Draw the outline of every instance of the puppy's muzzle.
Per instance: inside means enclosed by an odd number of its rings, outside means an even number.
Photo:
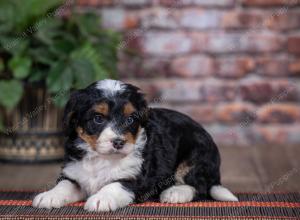
[[[124,146],[126,141],[120,138],[115,138],[111,140],[113,147],[114,148],[118,150],[122,149]]]

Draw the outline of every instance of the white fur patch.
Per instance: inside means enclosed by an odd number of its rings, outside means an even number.
[[[88,211],[114,211],[118,209],[126,206],[133,202],[134,198],[134,194],[124,189],[120,183],[116,182],[107,185],[102,188],[99,192],[89,198],[88,199],[85,204],[84,209]]]
[[[111,128],[112,127],[106,127],[101,133],[97,141],[97,152],[104,154],[112,153],[117,150],[113,148],[113,145],[111,141],[118,136]]]
[[[85,198],[85,194],[74,184],[67,180],[62,180],[52,189],[48,191],[38,194],[34,199],[32,205],[34,207],[41,208],[45,208],[49,209],[54,208],[59,208],[69,203],[71,203],[83,200]]]
[[[104,91],[105,95],[109,96],[110,95],[114,95],[116,93],[124,90],[124,85],[126,85],[122,82],[117,80],[105,79],[107,80],[102,80],[97,82],[96,87],[97,89],[102,90]]]
[[[218,201],[238,201],[238,198],[226,188],[220,185],[215,185],[217,186],[213,186],[210,190],[210,194],[212,198]]]
[[[104,186],[114,181],[121,179],[131,178],[135,178],[140,172],[143,161],[141,154],[141,150],[144,146],[146,142],[146,136],[143,128],[141,130],[134,146],[134,150],[126,156],[122,154],[101,155],[94,151],[88,151],[87,155],[80,161],[75,161],[66,165],[66,166],[63,170],[64,175],[78,182],[82,189],[89,195],[95,194],[97,192]],[[80,145],[80,147],[85,148],[84,145]]]
[[[175,185],[163,191],[160,196],[160,201],[164,203],[183,203],[192,201],[194,197],[196,191],[194,187],[187,185]]]

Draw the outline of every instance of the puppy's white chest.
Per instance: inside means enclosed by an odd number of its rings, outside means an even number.
[[[63,173],[68,177],[75,180],[88,195],[92,195],[101,189],[105,185],[119,179],[132,179],[136,177],[139,173],[141,168],[142,162],[142,158],[134,155],[129,155],[123,159],[107,160],[99,157],[95,157],[91,159],[84,158],[82,161],[74,162],[70,163],[63,169]]]

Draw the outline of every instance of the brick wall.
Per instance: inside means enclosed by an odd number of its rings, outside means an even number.
[[[78,0],[80,10],[97,10],[102,16],[102,22],[105,27],[117,30],[124,34],[124,39],[119,49],[127,49],[128,53],[120,53],[120,60],[119,67],[121,76],[124,80],[135,83],[148,93],[148,99],[152,101],[154,105],[170,107],[189,114],[207,128],[218,143],[225,145],[296,144],[300,144],[300,0],[165,0]]]

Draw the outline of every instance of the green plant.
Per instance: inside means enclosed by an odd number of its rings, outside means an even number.
[[[73,12],[68,16],[57,16],[58,12],[63,12],[65,3],[61,0],[42,1],[40,0],[0,0],[0,105],[8,110],[13,109],[19,102],[23,95],[25,83],[44,83],[47,91],[50,94],[55,95],[62,91],[67,91],[71,89],[78,89],[84,87],[93,81],[109,77],[114,77],[116,72],[117,52],[117,48],[120,39],[118,34],[114,32],[101,29],[98,16],[90,13],[80,14]],[[68,97],[65,95],[61,96],[57,96],[54,100],[58,106],[63,106]]]

